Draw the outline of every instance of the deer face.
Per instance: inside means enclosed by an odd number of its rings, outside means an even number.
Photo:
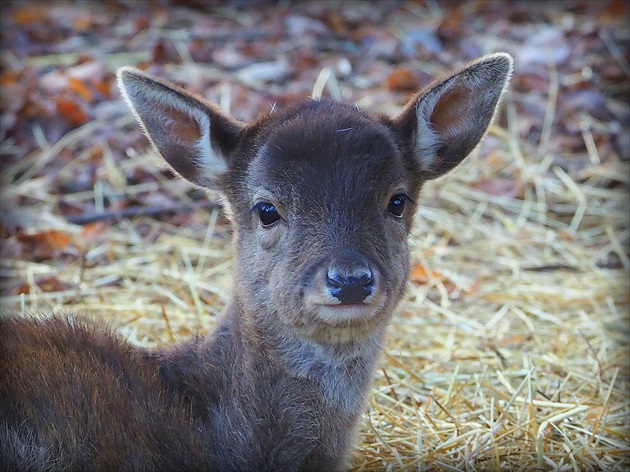
[[[259,143],[247,165],[231,176],[226,192],[236,222],[240,289],[252,310],[272,314],[305,335],[320,341],[341,341],[363,336],[377,325],[384,323],[401,296],[408,274],[407,234],[410,228],[419,187],[419,170],[403,160],[395,134],[384,124],[358,112],[353,108],[327,101],[313,101],[288,110],[258,131],[255,141]]]
[[[169,162],[175,171],[197,185],[222,191],[235,229],[237,250],[236,297],[246,313],[275,330],[299,335],[321,343],[343,343],[362,339],[385,324],[402,296],[407,279],[409,255],[407,241],[420,188],[425,180],[437,177],[457,166],[485,135],[511,70],[511,59],[503,53],[482,59],[418,94],[396,118],[373,118],[352,107],[328,101],[309,101],[246,125],[225,115],[213,105],[174,86],[132,69],[119,70],[119,82],[123,93],[156,150]]]

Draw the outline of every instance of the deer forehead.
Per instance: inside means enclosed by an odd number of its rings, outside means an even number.
[[[322,199],[338,201],[383,199],[405,184],[405,169],[392,132],[378,121],[362,114],[350,107],[333,103],[315,103],[282,117],[272,126],[268,126],[268,132],[261,146],[248,166],[248,178],[255,190],[265,186],[265,192],[300,202],[304,200]]]

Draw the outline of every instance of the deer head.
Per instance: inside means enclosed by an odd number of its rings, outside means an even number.
[[[360,341],[384,326],[402,295],[408,278],[409,253],[407,239],[423,182],[443,175],[461,163],[485,135],[512,70],[512,59],[504,53],[487,56],[434,83],[414,97],[396,117],[373,117],[353,107],[326,100],[310,100],[246,124],[223,113],[218,107],[171,84],[129,67],[118,71],[120,89],[153,146],[179,175],[200,187],[220,191],[235,232],[237,263],[234,298],[248,319],[283,336],[297,336],[317,343],[338,344]]]

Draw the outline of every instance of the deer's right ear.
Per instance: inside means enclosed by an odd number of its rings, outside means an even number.
[[[455,73],[448,78],[434,84],[417,95],[398,116],[394,118],[394,123],[408,144],[412,154],[419,164],[428,180],[444,175],[462,162],[484,136],[496,113],[498,105],[512,73],[513,63],[511,56],[503,52],[483,57]]]
[[[240,134],[245,125],[225,114],[216,106],[190,94],[177,86],[150,76],[134,68],[124,67],[117,71],[118,84],[122,94],[154,148],[169,164],[180,175],[196,185],[212,189],[221,189],[221,178],[228,169],[229,156],[236,145]]]

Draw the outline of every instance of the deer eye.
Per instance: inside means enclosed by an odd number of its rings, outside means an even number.
[[[279,213],[274,205],[268,202],[260,202],[255,205],[254,209],[257,211],[261,223],[263,227],[268,227],[272,225],[281,218]]]
[[[408,197],[404,194],[398,194],[393,196],[390,200],[388,204],[387,210],[394,216],[398,218],[401,218],[404,212],[405,207]]]

